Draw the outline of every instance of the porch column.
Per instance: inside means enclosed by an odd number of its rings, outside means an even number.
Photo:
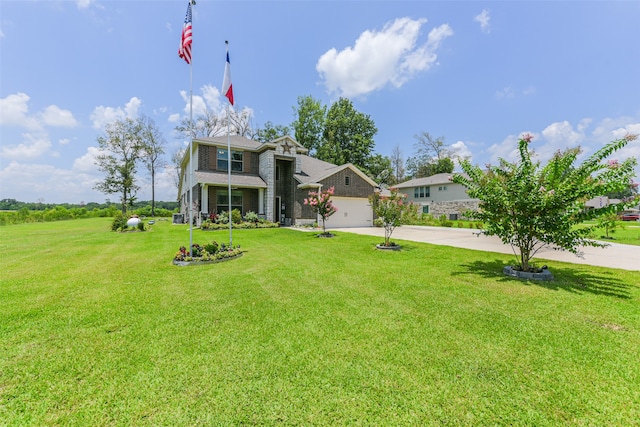
[[[259,215],[263,215],[265,214],[264,209],[264,190],[263,188],[259,188],[258,191],[259,192],[258,199],[258,213]]]
[[[209,213],[208,198],[208,185],[203,183],[201,188],[201,205],[200,209],[202,213],[203,212]]]

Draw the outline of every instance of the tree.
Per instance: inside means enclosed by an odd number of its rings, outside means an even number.
[[[142,154],[144,147],[141,137],[140,122],[135,120],[128,118],[110,123],[106,127],[106,135],[96,138],[101,152],[96,158],[96,163],[101,171],[105,172],[106,176],[104,180],[96,184],[93,188],[105,194],[121,194],[121,206],[122,214],[126,213],[127,206],[135,200],[135,195],[138,189],[135,176],[137,163]]]
[[[393,170],[395,178],[396,183],[400,182],[403,180],[405,172],[404,167],[404,161],[402,151],[399,145],[396,145],[393,149],[391,155],[391,163]]]
[[[395,184],[396,182],[391,163],[391,159],[380,154],[370,155],[364,172],[376,182],[381,185],[387,185],[387,186]]]
[[[335,207],[330,199],[334,192],[334,187],[331,187],[327,190],[318,192],[310,191],[308,194],[308,198],[304,199],[304,204],[310,206],[313,212],[321,216],[322,221],[323,235],[327,235],[326,228],[326,220],[337,211],[337,208]]]
[[[152,119],[148,117],[142,116],[139,120],[141,141],[143,145],[142,156],[143,161],[150,173],[151,177],[151,193],[152,197],[151,202],[151,215],[155,218],[155,177],[157,169],[166,166],[161,157],[164,153],[164,147],[166,142]]]
[[[317,158],[335,164],[351,163],[363,170],[365,170],[375,144],[373,138],[378,131],[371,117],[355,110],[351,101],[345,98],[341,98],[328,109],[323,135],[323,142],[317,152]]]
[[[633,158],[620,162],[606,159],[612,154],[622,148],[638,136],[632,135],[610,142],[579,165],[574,165],[581,149],[573,148],[558,153],[543,167],[537,162],[532,162],[529,147],[532,135],[524,135],[519,142],[519,162],[511,163],[501,159],[499,166],[487,165],[487,172],[465,160],[460,161],[462,169],[468,175],[454,174],[452,181],[466,186],[469,197],[480,199],[480,209],[471,215],[484,222],[486,234],[499,236],[503,243],[511,245],[520,263],[518,267],[525,271],[532,271],[531,259],[541,248],[547,245],[580,255],[579,246],[601,247],[606,245],[588,238],[592,227],[574,227],[582,222],[615,212],[639,200],[638,196],[624,200],[620,204],[585,210],[584,203],[591,198],[626,188],[634,175],[637,161]]]
[[[245,108],[239,111],[232,109],[229,110],[229,118],[226,111],[216,113],[209,109],[205,109],[204,113],[196,117],[193,122],[193,128],[191,128],[189,118],[186,117],[181,120],[180,124],[175,127],[176,132],[180,135],[180,138],[197,138],[221,136],[228,134],[250,137],[254,136],[251,124],[252,112],[249,108]]]
[[[369,199],[376,217],[382,220],[383,226],[385,230],[385,237],[384,246],[394,246],[390,239],[392,234],[396,227],[402,225],[403,217],[404,216],[408,206],[403,202],[407,195],[399,193],[397,190],[391,190],[391,196],[386,196],[382,195],[378,192],[375,192]]]
[[[294,131],[294,137],[299,143],[309,150],[309,155],[314,156],[321,144],[325,124],[326,110],[326,106],[322,105],[320,101],[315,99],[310,96],[300,96],[297,101],[299,106],[294,107],[294,115],[295,119],[291,126]]]
[[[267,142],[272,141],[280,137],[285,136],[290,134],[290,128],[286,126],[280,125],[275,125],[271,122],[267,121],[262,129],[257,129],[255,139],[261,142]]]
[[[423,131],[420,135],[414,135],[417,140],[414,146],[417,154],[407,159],[407,172],[414,178],[418,178],[430,176],[439,173],[449,173],[453,172],[454,164],[450,157],[451,153],[444,141],[444,137],[435,138],[427,132]]]

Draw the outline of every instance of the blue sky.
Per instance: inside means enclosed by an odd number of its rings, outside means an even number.
[[[375,151],[388,156],[399,145],[405,158],[414,153],[415,135],[425,131],[444,139],[458,153],[481,165],[502,157],[513,161],[518,136],[528,131],[535,136],[532,146],[543,161],[558,149],[581,145],[586,156],[609,141],[640,130],[640,2],[636,1],[510,1],[225,1],[199,0],[193,11],[193,88],[195,113],[205,105],[214,111],[224,111],[226,99],[219,94],[224,72],[225,40],[229,40],[232,78],[236,108],[252,110],[254,127],[267,123],[290,125],[298,96],[311,95],[328,106],[342,95],[352,100],[357,110],[371,116],[378,128]],[[166,0],[131,1],[101,0],[1,0],[0,9],[0,198],[54,203],[117,200],[117,195],[105,195],[92,189],[102,177],[94,163],[98,137],[104,134],[104,124],[119,118],[143,114],[153,118],[167,141],[168,154],[186,143],[173,132],[177,122],[188,113],[189,67],[176,53],[188,1]],[[156,191],[157,200],[175,200],[176,190],[169,170],[161,172]],[[640,141],[636,140],[615,158],[640,157]],[[150,183],[141,168],[140,200],[150,200]]]

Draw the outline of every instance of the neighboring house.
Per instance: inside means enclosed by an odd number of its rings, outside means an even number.
[[[585,209],[589,210],[589,209],[606,207],[613,204],[617,204],[621,203],[621,199],[611,199],[607,196],[599,196],[601,197],[596,197],[585,202]]]
[[[420,206],[419,211],[425,214],[429,214],[437,218],[444,214],[450,219],[457,219],[463,215],[467,210],[477,210],[479,205],[479,199],[470,199],[466,192],[466,188],[460,184],[454,183],[450,181],[452,174],[442,173],[427,177],[414,179],[392,186],[399,191],[407,195],[407,202],[412,202]]]
[[[231,209],[239,209],[243,215],[252,210],[261,217],[285,225],[316,223],[319,219],[304,202],[309,192],[335,187],[333,201],[338,210],[327,222],[327,228],[366,226],[373,226],[373,213],[368,198],[378,188],[377,184],[352,164],[336,165],[305,155],[309,151],[289,136],[264,143],[238,136],[230,136],[231,158]],[[188,219],[189,187],[189,169],[193,167],[193,211],[202,214],[220,213],[228,210],[228,143],[227,136],[194,139],[192,144],[193,158],[198,160],[190,167],[191,157],[188,148],[181,164],[179,190],[181,212]]]

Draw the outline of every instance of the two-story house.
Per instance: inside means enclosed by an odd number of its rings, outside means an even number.
[[[192,209],[199,217],[203,214],[218,213],[229,210],[229,183],[228,164],[231,157],[231,208],[240,210],[243,215],[251,210],[266,219],[286,225],[312,223],[319,220],[304,201],[310,191],[317,191],[334,187],[335,191],[332,199],[338,210],[327,222],[327,228],[373,226],[373,213],[368,198],[378,188],[377,184],[352,164],[336,165],[308,156],[308,150],[288,135],[265,143],[238,136],[231,136],[229,140],[231,149],[229,154],[227,135],[222,137],[198,138],[193,140],[191,153],[187,150],[181,162],[179,193],[182,213],[188,219],[189,188],[192,183],[193,202]],[[194,170],[190,180],[189,170]]]
[[[472,199],[467,195],[465,187],[450,181],[452,174],[442,173],[427,177],[414,179],[398,184],[392,187],[402,193],[407,194],[407,202],[412,202],[420,206],[420,211],[425,214],[429,214],[437,218],[444,214],[450,219],[457,219],[468,210],[477,210],[479,205],[479,199]]]

